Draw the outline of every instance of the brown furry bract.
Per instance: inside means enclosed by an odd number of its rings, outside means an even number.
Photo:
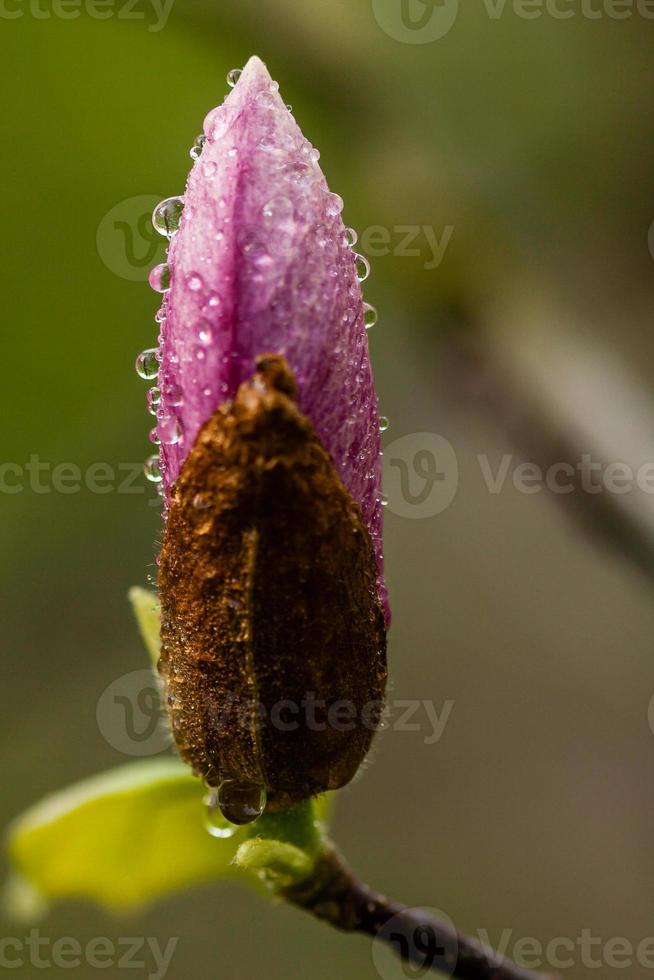
[[[218,409],[200,431],[172,491],[160,558],[159,586],[162,609],[162,651],[159,668],[164,681],[172,730],[181,755],[211,787],[228,779],[265,786],[269,809],[282,809],[318,793],[340,787],[352,779],[369,748],[381,707],[387,675],[385,628],[376,590],[376,565],[370,538],[358,506],[347,492],[310,422],[295,406],[295,378],[281,357],[266,354],[257,360],[257,373],[240,387],[234,400]]]

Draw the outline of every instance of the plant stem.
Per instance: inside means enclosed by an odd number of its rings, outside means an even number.
[[[282,891],[281,896],[286,900],[338,928],[350,932],[359,932],[389,943],[403,960],[424,970],[431,970],[462,980],[547,980],[542,975],[518,966],[479,942],[453,929],[451,925],[420,909],[411,909],[376,892],[357,879],[336,850],[331,846],[320,860],[310,880]]]

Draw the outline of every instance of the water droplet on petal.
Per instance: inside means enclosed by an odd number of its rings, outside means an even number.
[[[338,194],[330,193],[327,198],[326,207],[327,214],[333,218],[342,212],[344,205],[343,199]]]
[[[136,372],[143,380],[151,380],[156,378],[159,370],[158,349],[153,348],[142,351],[138,356],[135,363]]]
[[[175,408],[183,404],[183,393],[181,387],[175,384],[169,384],[164,387],[164,393],[167,405]]]
[[[388,498],[385,494],[381,493],[379,500],[380,499],[381,506],[384,507],[388,506]]]
[[[290,199],[284,196],[280,195],[273,198],[266,203],[262,210],[263,216],[267,221],[282,224],[293,220],[294,214],[294,206]]]
[[[155,386],[149,389],[146,396],[149,409],[152,415],[156,414],[156,409],[161,400],[161,392],[160,388]]]
[[[204,176],[208,178],[212,178],[216,174],[218,167],[216,161],[208,160],[202,164],[202,169]]]
[[[234,779],[225,779],[221,784],[218,790],[217,802],[223,817],[233,824],[241,825],[250,823],[259,817],[264,812],[267,800],[265,787],[255,783],[244,782]]]
[[[261,108],[270,109],[274,107],[276,103],[276,99],[272,90],[263,90],[257,94],[255,101]]]
[[[153,268],[149,275],[149,283],[152,289],[158,292],[166,292],[170,287],[170,270],[167,263],[160,263]]]
[[[160,419],[158,427],[161,440],[165,445],[174,445],[180,442],[182,438],[183,432],[179,419],[174,415]]]
[[[204,281],[200,275],[196,273],[193,273],[187,277],[187,285],[191,291],[196,292],[202,289],[204,285]]]
[[[376,308],[370,304],[364,303],[363,305],[364,321],[365,328],[369,330],[377,323],[378,315]]]
[[[213,332],[210,323],[205,320],[201,320],[197,327],[197,335],[201,344],[206,345],[210,345],[213,338]]]
[[[379,431],[384,432],[388,430],[390,423],[388,418],[382,415],[379,420]]]
[[[149,438],[152,443],[156,445],[160,445],[160,440],[157,427],[156,426],[150,430],[149,434]]]
[[[170,238],[178,229],[184,206],[184,200],[183,196],[174,196],[163,200],[155,207],[152,217],[152,223],[156,231],[165,237]]]
[[[368,277],[370,273],[370,263],[366,257],[358,253],[353,253],[354,255],[357,280],[361,282],[365,281]]]
[[[242,68],[234,68],[228,72],[226,79],[227,83],[230,88],[234,88],[238,81],[242,73]]]
[[[144,474],[149,481],[155,483],[160,483],[162,479],[162,476],[160,468],[159,455],[152,455],[145,460],[144,467]]]
[[[345,242],[347,246],[352,247],[357,243],[358,239],[358,234],[355,229],[351,228],[345,228]]]
[[[212,837],[219,838],[228,838],[233,836],[238,831],[238,827],[234,824],[229,823],[223,815],[218,804],[218,790],[212,790],[204,800],[206,811],[205,825],[208,832]]]
[[[204,145],[206,141],[206,136],[203,134],[199,134],[196,138],[194,142],[189,151],[189,155],[193,160],[197,160],[200,156],[202,152]]]

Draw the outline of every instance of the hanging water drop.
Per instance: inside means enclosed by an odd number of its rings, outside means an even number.
[[[352,247],[357,244],[358,238],[358,234],[355,229],[349,227],[345,229],[344,239],[345,237],[345,242],[348,247]]]
[[[388,430],[390,423],[388,418],[382,415],[379,420],[379,428],[380,432],[384,432]]]
[[[194,142],[189,151],[189,155],[193,160],[197,160],[200,156],[202,152],[204,145],[206,141],[206,136],[203,134],[199,134],[196,138]]]
[[[230,88],[234,88],[238,81],[242,73],[242,69],[238,68],[234,68],[228,72],[226,79],[227,83]]]
[[[178,229],[184,206],[184,200],[183,196],[173,196],[163,200],[155,207],[152,217],[152,222],[154,229],[169,240]]]
[[[162,480],[162,476],[160,468],[159,455],[152,455],[145,460],[144,467],[144,472],[146,479],[153,483],[160,483]]]
[[[366,257],[358,253],[354,253],[355,265],[357,280],[361,282],[365,281],[368,277],[370,273],[370,264]]]
[[[153,268],[149,275],[149,283],[152,289],[161,293],[166,292],[170,287],[170,270],[167,263],[160,263]]]
[[[205,826],[208,832],[212,837],[219,838],[228,838],[234,835],[238,830],[238,826],[232,823],[229,823],[223,815],[218,804],[218,790],[212,790],[205,798],[204,802],[206,809],[205,822]]]
[[[247,782],[242,782],[236,779],[225,779],[219,787],[217,802],[223,816],[232,824],[241,825],[251,823],[260,816],[265,810],[267,799],[265,787],[259,784]]]
[[[161,391],[159,387],[156,386],[149,389],[147,393],[147,400],[148,408],[151,414],[155,415],[157,407],[160,403],[161,399]]]
[[[364,303],[363,307],[364,325],[367,331],[370,329],[377,323],[378,315],[376,308],[370,304]]]
[[[157,377],[159,368],[158,351],[156,348],[143,350],[138,356],[135,363],[136,372],[143,380],[152,380]]]
[[[335,217],[342,212],[344,205],[343,197],[335,193],[329,193],[326,202],[326,209],[328,216]]]

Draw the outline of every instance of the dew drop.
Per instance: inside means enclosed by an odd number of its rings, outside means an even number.
[[[370,273],[370,264],[366,257],[358,253],[354,253],[356,275],[358,282],[364,282],[368,277]]]
[[[347,246],[352,247],[357,244],[358,238],[358,234],[355,229],[351,228],[346,228],[344,238]]]
[[[206,141],[206,136],[203,134],[199,134],[196,138],[194,142],[189,151],[189,155],[193,160],[197,160],[201,154]]]
[[[234,68],[228,72],[226,77],[227,83],[230,88],[234,88],[238,81],[242,73],[242,68]]]
[[[212,790],[204,799],[206,809],[205,814],[205,826],[209,834],[213,837],[222,839],[232,837],[238,830],[238,826],[232,823],[229,823],[223,815],[218,804],[218,790]]]
[[[241,825],[250,823],[258,818],[264,812],[267,800],[265,787],[259,784],[247,782],[242,782],[236,779],[225,779],[219,787],[217,800],[219,808],[224,818],[232,824]]]
[[[160,263],[153,268],[149,275],[149,283],[152,289],[158,292],[162,293],[166,291],[170,288],[170,270],[167,263]]]
[[[378,318],[378,314],[376,308],[370,304],[364,303],[363,307],[364,325],[367,330],[371,329],[377,322]]]
[[[330,240],[328,229],[324,224],[319,224],[314,227],[313,234],[316,244],[322,248],[326,248]]]
[[[160,483],[162,479],[162,476],[160,468],[159,455],[152,455],[145,460],[144,467],[144,473],[147,480],[154,483]]]
[[[164,393],[167,405],[174,407],[182,406],[183,401],[183,393],[181,387],[176,384],[169,384],[164,387]]]
[[[155,314],[154,318],[156,323],[161,323],[165,320],[166,314],[166,310],[163,304]]]
[[[202,289],[204,285],[204,281],[200,275],[196,273],[191,273],[187,278],[187,284],[189,289],[194,292],[197,292]]]
[[[159,420],[159,434],[162,442],[167,445],[176,445],[182,440],[183,431],[177,416],[173,415]]]
[[[155,386],[149,389],[147,393],[147,404],[152,415],[156,414],[156,409],[161,400],[161,392],[160,388]]]
[[[294,216],[294,206],[290,199],[284,196],[280,195],[269,200],[262,209],[263,217],[268,221],[282,224],[292,220]]]
[[[276,101],[275,96],[272,90],[263,90],[257,94],[255,101],[261,108],[270,109],[274,108]]]
[[[268,133],[263,135],[260,139],[258,144],[259,148],[267,152],[273,152],[276,148],[276,144],[272,133]]]
[[[192,506],[198,510],[207,510],[211,505],[211,495],[207,493],[197,493],[192,500]]]
[[[158,351],[155,347],[141,352],[136,359],[135,366],[137,374],[144,380],[151,380],[157,377],[159,369]]]
[[[388,505],[388,499],[387,495],[382,493],[380,496],[380,502],[382,507],[387,507]]]
[[[205,320],[201,320],[197,327],[197,336],[201,344],[206,345],[210,345],[213,338],[213,334],[211,326],[209,322]]]
[[[184,206],[184,200],[183,196],[174,196],[163,200],[155,207],[152,217],[152,223],[156,231],[160,234],[169,239],[178,229]]]
[[[379,428],[380,432],[384,432],[388,430],[390,423],[388,418],[382,415],[379,420]]]
[[[158,430],[156,426],[150,430],[149,435],[149,441],[156,445],[160,445],[160,440]]]
[[[327,198],[326,207],[327,214],[333,218],[342,212],[344,205],[343,199],[338,194],[330,193]]]

